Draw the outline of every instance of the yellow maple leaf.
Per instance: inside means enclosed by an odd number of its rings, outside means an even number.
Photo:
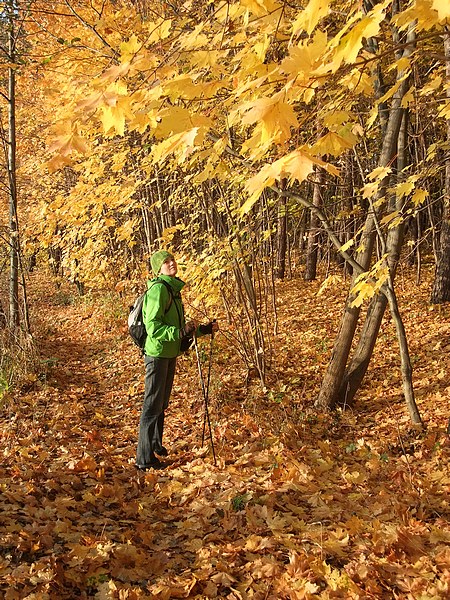
[[[72,133],[70,134],[56,137],[52,143],[49,148],[49,152],[58,152],[60,156],[65,157],[71,155],[75,151],[83,154],[87,153],[88,149],[87,143],[81,136],[76,133]]]
[[[271,13],[275,10],[281,6],[274,0],[240,0],[240,4],[246,8],[256,16],[261,16],[266,15]]]
[[[121,52],[121,62],[125,62],[131,60],[136,53],[140,50],[142,46],[142,42],[140,42],[136,35],[132,34],[127,42],[122,42],[119,47]]]
[[[374,169],[367,175],[367,179],[374,181],[375,180],[381,181],[382,180],[389,174],[393,171],[392,170],[391,167],[383,167],[381,166]]]
[[[415,103],[415,87],[413,86],[414,87],[410,87],[403,97],[401,103],[401,107],[404,108],[408,108],[410,105]]]
[[[423,203],[427,197],[428,197],[429,193],[427,190],[421,189],[416,189],[413,194],[411,199],[413,203],[416,207]]]
[[[158,113],[158,118],[159,122],[155,132],[155,137],[161,139],[166,138],[173,134],[188,131],[195,127],[208,126],[212,123],[209,118],[186,108],[179,106],[169,106]]]
[[[347,122],[353,118],[351,113],[347,111],[337,110],[328,112],[323,119],[323,123],[327,128],[332,129],[337,125],[341,125]]]
[[[394,190],[396,194],[399,198],[410,195],[414,189],[415,185],[415,182],[410,180],[406,180],[408,181],[401,182],[396,185],[394,189]]]
[[[352,91],[356,93],[362,94],[369,95],[373,94],[373,77],[363,71],[361,71],[358,69],[353,69],[350,73],[344,76],[340,81],[342,84]]]
[[[450,119],[450,102],[446,102],[438,107],[438,112],[439,116],[444,118],[446,119]]]
[[[364,199],[368,199],[375,195],[377,193],[380,183],[379,181],[377,181],[370,183],[366,183],[363,188],[363,193],[362,195]]]
[[[310,35],[320,20],[328,14],[329,10],[329,0],[310,0],[310,1],[306,8],[300,11],[292,26],[292,31],[294,35],[301,31],[305,31]]]
[[[393,220],[397,220],[397,219],[400,215],[399,211],[397,210],[383,217],[380,222],[382,225],[392,223]]]
[[[287,176],[290,180],[304,181],[312,173],[314,164],[325,165],[321,160],[309,156],[307,152],[298,149],[271,163],[266,165],[254,176],[247,180],[245,187],[249,197],[239,210],[241,214],[247,213],[255,203],[265,188],[271,186],[277,181]]]
[[[333,156],[337,156],[341,154],[345,151],[353,147],[357,140],[356,136],[349,131],[345,131],[345,135],[341,135],[336,132],[330,131],[319,139],[314,145],[313,148],[314,152],[320,155],[330,154]]]
[[[443,83],[442,76],[432,73],[428,82],[424,84],[418,92],[421,95],[429,95],[435,93],[436,90],[440,88]]]
[[[102,108],[102,112],[101,119],[103,125],[103,129],[105,134],[114,133],[123,136],[125,128],[125,117],[124,112],[116,107],[109,107],[107,106]]]
[[[208,39],[206,35],[202,33],[204,25],[203,23],[199,23],[191,32],[187,33],[180,38],[180,43],[183,50],[192,50],[207,46],[208,42]]]
[[[302,40],[296,45],[290,47],[289,54],[282,62],[280,69],[285,73],[292,75],[296,80],[297,84],[301,85],[304,80],[309,77],[312,72],[316,67],[327,47],[327,36],[325,32],[317,31],[312,39]]]
[[[178,152],[180,153],[180,161],[184,160],[194,147],[195,141],[199,131],[199,127],[194,127],[193,129],[172,136],[152,148],[152,158],[155,163],[160,162],[167,158],[171,154]]]
[[[71,164],[72,160],[68,157],[62,156],[58,154],[53,157],[48,161],[47,160],[46,166],[49,172],[53,173]]]
[[[243,114],[242,121],[243,124],[251,124],[256,122],[260,124],[261,138],[264,145],[270,142],[282,143],[290,137],[290,128],[298,125],[296,114],[293,108],[285,102],[283,93],[279,93],[269,98],[261,98],[252,102],[245,103],[242,110]]]
[[[284,167],[285,173],[289,175],[290,179],[295,179],[299,182],[306,180],[313,170],[314,163],[310,156],[300,151],[295,151],[285,156]]]
[[[336,35],[332,43],[336,43],[336,49],[332,61],[329,66],[333,72],[337,70],[343,61],[348,64],[354,63],[363,45],[363,40],[377,35],[379,31],[381,23],[385,16],[384,11],[391,2],[391,0],[386,0],[382,3],[378,4],[366,15],[359,13],[349,21],[347,26]]]
[[[161,41],[167,38],[170,34],[172,23],[171,19],[160,19],[157,23],[151,22],[147,25],[150,30],[150,34],[147,41],[148,44],[156,43]]]
[[[432,8],[437,11],[439,20],[441,22],[445,22],[446,20],[450,20],[450,4],[448,0],[433,0],[432,4]]]
[[[110,67],[102,73],[98,80],[103,85],[105,81],[114,81],[120,78],[125,76],[128,72],[130,68],[130,61],[125,61],[118,65],[114,65]]]

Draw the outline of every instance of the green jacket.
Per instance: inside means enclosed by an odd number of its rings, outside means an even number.
[[[180,278],[163,275],[147,281],[147,292],[143,304],[142,312],[147,335],[144,351],[147,356],[166,358],[175,358],[180,352],[180,330],[185,324],[184,311],[180,293],[185,284]],[[171,301],[170,292],[163,283],[158,283],[158,280],[164,280],[171,286],[173,293],[173,301]]]

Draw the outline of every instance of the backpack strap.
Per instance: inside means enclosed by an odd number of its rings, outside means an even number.
[[[159,283],[164,285],[168,291],[169,293],[169,302],[165,309],[165,314],[167,313],[170,308],[173,301],[174,300],[173,293],[171,286],[165,281],[160,279],[158,279],[149,287],[152,287],[157,284]]]

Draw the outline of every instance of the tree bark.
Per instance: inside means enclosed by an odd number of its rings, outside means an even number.
[[[316,408],[332,408],[337,402],[341,388],[348,358],[360,313],[360,308],[350,306],[354,298],[350,291],[347,301],[339,332],[337,336],[330,361],[322,383],[321,389],[315,403]],[[409,87],[409,79],[404,77],[404,72],[399,72],[397,78],[400,82],[397,90],[393,97],[385,133],[383,137],[382,148],[377,166],[385,167],[391,164],[397,152],[398,139],[404,112],[401,105],[402,99]],[[358,262],[366,271],[369,267],[375,239],[375,216],[371,210],[367,216],[364,230],[357,258]],[[375,207],[380,199],[384,198],[387,186],[387,176],[380,184],[378,192],[373,203]],[[407,41],[403,55],[408,57],[412,52],[413,48],[414,32],[410,31],[407,37]],[[354,281],[352,281],[350,290],[354,287]]]
[[[387,297],[383,294],[379,293],[370,301],[367,313],[356,348],[350,363],[345,372],[337,397],[337,403],[344,405],[352,405],[356,394],[366,373],[376,342],[381,324],[388,302]],[[403,240],[404,224],[402,223],[396,227],[389,230],[387,235],[386,248],[389,257],[388,264],[392,281],[394,281]],[[405,112],[402,121],[402,125],[399,132],[399,140],[397,152],[397,173],[399,177],[407,164],[406,154],[407,120]],[[401,210],[402,199],[394,200],[391,204],[390,211]]]
[[[308,234],[306,257],[306,264],[304,278],[307,281],[312,281],[316,278],[317,272],[318,248],[319,220],[315,213],[311,213],[310,220],[310,226]],[[321,196],[321,191],[320,187],[324,177],[323,169],[316,169],[313,186],[313,205],[320,208],[322,203]]]
[[[285,196],[281,196],[279,200],[278,213],[277,244],[277,254],[276,277],[279,279],[283,280],[285,276],[286,270],[287,240],[287,199]],[[280,189],[284,190],[286,187],[286,181],[284,178],[281,182]]]
[[[439,254],[431,297],[431,302],[435,304],[450,302],[450,159],[448,156],[446,160],[445,179],[445,190],[441,229],[439,248]],[[444,39],[444,46],[446,62],[447,86],[447,98],[450,98],[450,31],[448,27]],[[450,121],[447,121],[447,139],[450,144]]]
[[[15,70],[14,66],[10,66],[8,70],[8,150],[7,162],[9,191],[9,218],[10,240],[10,260],[9,311],[9,324],[12,330],[20,325],[19,305],[19,252],[17,206],[16,167],[16,136],[15,113]],[[10,1],[8,5],[8,23],[9,27],[8,42],[8,52],[11,65],[14,65],[15,59],[15,25],[14,2]]]

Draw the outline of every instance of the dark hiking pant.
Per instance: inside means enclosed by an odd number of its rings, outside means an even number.
[[[154,458],[154,453],[162,449],[162,443],[164,423],[164,413],[168,406],[175,373],[176,358],[160,358],[145,356],[145,363],[146,370],[145,377],[145,388],[143,405],[140,420],[136,464],[144,466],[150,463]]]

